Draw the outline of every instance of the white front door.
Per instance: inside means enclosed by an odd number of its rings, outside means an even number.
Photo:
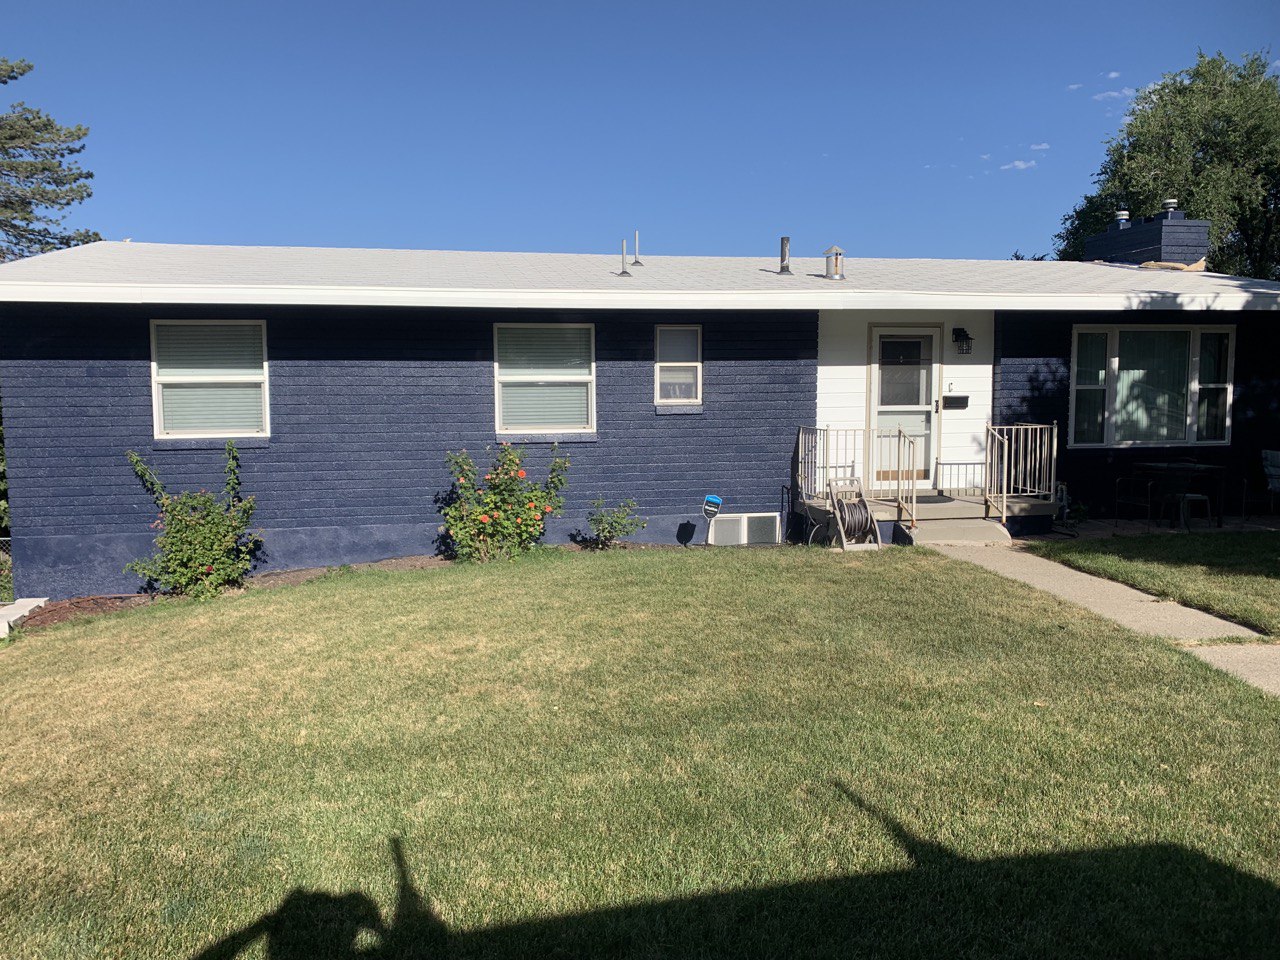
[[[937,438],[940,365],[940,331],[933,328],[885,328],[872,329],[871,427],[876,439],[875,480],[880,483],[900,478],[913,480],[920,486],[931,486],[938,445]],[[906,464],[897,464],[897,432],[899,428],[915,441],[914,471]]]

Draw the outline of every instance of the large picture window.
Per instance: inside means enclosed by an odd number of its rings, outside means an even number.
[[[700,404],[702,400],[702,327],[697,325],[660,325],[655,328],[655,404]]]
[[[1071,444],[1077,446],[1179,445],[1229,442],[1233,346],[1232,327],[1079,326],[1075,328],[1071,374]]]
[[[501,433],[541,433],[592,432],[595,427],[595,396],[594,326],[587,324],[496,324],[495,329],[495,379],[497,431]]]
[[[152,365],[154,434],[158,438],[209,438],[265,436],[269,434],[268,393],[265,323],[258,321],[156,321],[152,322]]]

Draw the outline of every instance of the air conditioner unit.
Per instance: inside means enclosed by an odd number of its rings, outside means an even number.
[[[777,544],[780,540],[780,515],[776,513],[741,513],[739,514],[720,514],[711,521],[708,544],[720,546]]]

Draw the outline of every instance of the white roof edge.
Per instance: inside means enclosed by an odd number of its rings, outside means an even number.
[[[841,289],[819,290],[660,290],[490,289],[296,285],[86,284],[0,281],[0,302],[40,302],[120,304],[297,305],[578,309],[769,309],[943,309],[1077,311],[1103,311],[1144,309],[1203,310],[1280,310],[1280,294],[1265,291],[1192,294],[1160,291],[1080,294],[1012,294]]]

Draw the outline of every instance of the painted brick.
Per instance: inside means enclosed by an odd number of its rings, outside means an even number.
[[[993,376],[995,422],[1006,424],[1022,421],[1059,424],[1059,479],[1067,484],[1072,496],[1088,504],[1092,516],[1114,516],[1115,479],[1130,475],[1134,462],[1190,457],[1202,463],[1227,466],[1226,509],[1238,511],[1244,481],[1255,491],[1262,488],[1261,449],[1280,449],[1280,369],[1273,359],[1280,354],[1280,323],[1261,312],[1218,313],[1191,318],[1184,312],[1154,311],[1091,314],[997,312],[995,360]],[[1235,323],[1236,333],[1232,441],[1229,446],[1188,446],[1073,449],[1068,446],[1071,341],[1073,324],[1186,324],[1198,320],[1205,323]]]
[[[135,590],[139,581],[122,572],[126,561],[149,551],[154,508],[130,471],[123,453],[130,448],[142,453],[171,489],[221,486],[221,442],[153,440],[148,325],[150,317],[254,317],[268,320],[272,438],[242,441],[244,489],[258,496],[257,523],[266,531],[270,566],[281,567],[350,562],[432,550],[439,519],[431,497],[448,486],[443,454],[465,447],[480,457],[495,444],[491,324],[524,320],[596,323],[597,434],[589,440],[567,440],[560,448],[572,458],[565,516],[554,527],[559,538],[583,525],[590,500],[634,498],[650,522],[646,538],[674,542],[681,522],[701,523],[702,495],[719,492],[731,511],[777,511],[789,471],[797,425],[815,422],[817,315],[808,312],[690,313],[293,309],[164,307],[152,309],[64,305],[4,306],[5,349],[0,363],[10,481],[17,591],[21,594],[56,596]],[[704,406],[700,414],[662,416],[653,408],[653,328],[656,323],[702,323],[704,330]],[[551,444],[539,438],[525,444],[532,464],[540,468],[550,459]]]

